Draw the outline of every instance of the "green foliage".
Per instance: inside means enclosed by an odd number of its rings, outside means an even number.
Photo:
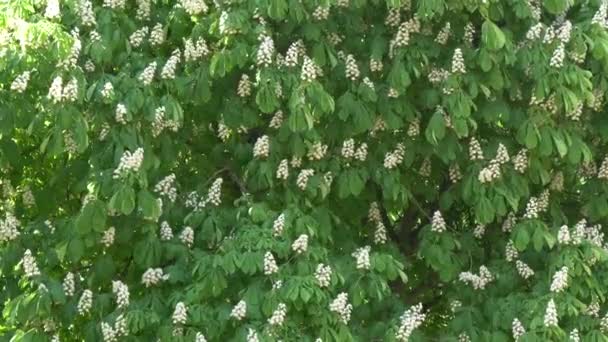
[[[608,121],[603,104],[608,87],[608,9],[604,1],[560,0],[454,1],[432,0],[241,0],[229,1],[11,0],[0,3],[0,320],[0,340],[19,341],[375,341],[576,341],[575,329],[582,341],[608,341],[607,291],[608,259],[603,226],[608,216]]]

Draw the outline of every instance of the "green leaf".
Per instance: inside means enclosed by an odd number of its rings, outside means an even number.
[[[553,135],[553,140],[560,156],[561,157],[563,158],[568,152],[568,148],[566,144],[565,139],[563,135],[560,131],[554,130],[552,131]]]
[[[524,251],[526,248],[530,240],[530,236],[528,232],[527,227],[526,225],[517,225],[514,230],[513,233],[513,238],[514,246],[520,251]]]
[[[439,141],[443,139],[446,131],[445,120],[442,114],[437,110],[433,116],[432,116],[430,121],[425,131],[425,134],[427,141],[434,145],[437,145]]]
[[[549,13],[554,14],[560,14],[567,10],[573,3],[571,0],[544,0],[542,5],[546,8]]]
[[[132,212],[135,207],[135,194],[134,189],[128,186],[124,185],[111,197],[109,205],[110,209],[128,216]]]
[[[477,204],[475,211],[476,215],[477,221],[482,224],[486,224],[490,223],[494,220],[495,210],[490,200],[486,197],[482,197]]]
[[[88,234],[91,230],[99,232],[103,232],[106,228],[106,221],[107,217],[106,210],[104,203],[98,200],[90,200],[79,215],[76,220],[76,227],[79,233],[83,235]]]
[[[506,40],[505,36],[501,29],[492,22],[487,19],[482,26],[482,41],[484,45],[490,50],[498,50],[504,47]]]
[[[68,257],[74,262],[77,262],[83,257],[85,248],[82,240],[77,238],[74,238],[68,243],[67,252]]]
[[[160,205],[158,201],[148,190],[142,189],[138,195],[138,208],[141,212],[144,218],[156,222],[161,214],[161,210]]]

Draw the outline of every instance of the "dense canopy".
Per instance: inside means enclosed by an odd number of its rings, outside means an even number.
[[[591,0],[178,0],[5,0],[0,5],[0,337],[11,341],[319,341],[608,341],[608,250],[603,229],[608,215],[608,117],[603,103],[608,86],[608,2]]]

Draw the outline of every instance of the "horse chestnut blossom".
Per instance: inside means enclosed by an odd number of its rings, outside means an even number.
[[[606,103],[608,87],[602,68],[608,60],[608,1],[495,1],[268,1],[43,0],[3,2],[0,17],[0,228],[0,282],[2,289],[2,338],[43,336],[52,341],[188,340],[197,341],[482,341],[493,339],[585,340],[608,333],[605,274],[608,159],[606,151]]]

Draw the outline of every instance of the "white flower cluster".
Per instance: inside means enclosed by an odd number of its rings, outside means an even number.
[[[91,290],[85,289],[87,290],[84,290],[78,302],[77,306],[77,310],[79,314],[84,316],[84,315],[88,314],[91,308],[92,308],[93,300],[93,294]]]
[[[111,98],[114,94],[114,88],[112,83],[110,82],[106,82],[100,92],[101,96],[106,100]]]
[[[405,146],[401,143],[399,143],[395,149],[395,150],[387,152],[385,155],[383,166],[388,169],[393,169],[400,165],[403,161],[405,154]]]
[[[603,28],[608,28],[608,3],[604,1],[602,1],[599,8],[592,18],[592,24],[597,24]]]
[[[248,332],[246,339],[246,342],[259,342],[258,334],[257,333],[254,329],[250,328],[249,327]]]
[[[297,186],[302,190],[305,190],[308,183],[309,178],[313,176],[314,174],[314,170],[312,169],[302,169],[298,175],[296,182]]]
[[[395,48],[403,47],[409,45],[410,37],[411,33],[420,32],[420,24],[419,19],[415,17],[411,19],[400,24],[397,32],[393,38],[390,42],[390,55],[393,55],[392,51]]]
[[[65,296],[70,297],[74,295],[75,291],[75,283],[74,274],[70,272],[68,272],[65,277],[62,285]]]
[[[269,324],[275,326],[280,326],[283,324],[286,314],[287,308],[286,304],[282,303],[279,303],[277,307],[268,321]]]
[[[251,82],[248,75],[244,74],[243,74],[240,79],[237,87],[237,92],[238,96],[243,97],[247,97],[251,95]]]
[[[534,270],[529,266],[525,263],[523,261],[517,260],[515,263],[515,267],[517,268],[517,272],[522,278],[527,279],[534,275]]]
[[[111,227],[104,231],[104,232],[100,241],[106,248],[108,248],[114,243],[115,235],[115,227]]]
[[[472,137],[469,144],[469,159],[472,161],[479,160],[483,160],[484,158],[480,143],[479,142],[475,137]]]
[[[154,188],[154,191],[158,193],[163,196],[165,196],[169,198],[171,202],[175,201],[177,197],[177,191],[175,186],[175,182],[176,178],[175,174],[171,173],[171,174],[167,176],[157,183]]]
[[[285,214],[281,213],[275,220],[273,223],[273,236],[277,236],[281,235],[284,229],[285,225]]]
[[[422,163],[420,168],[418,171],[419,174],[424,177],[429,177],[431,176],[432,168],[431,162],[429,158],[425,158]]]
[[[116,318],[114,326],[114,332],[115,330],[117,336],[126,336],[128,333],[128,328],[127,321],[126,317],[121,314]]]
[[[269,251],[265,253],[263,263],[264,274],[266,275],[270,275],[278,272],[278,267],[275,259],[273,255],[270,251]]]
[[[446,44],[451,34],[451,26],[450,22],[446,22],[446,23],[437,35],[435,39],[435,42],[440,43],[438,44],[444,45]]]
[[[275,50],[273,38],[267,35],[260,36],[261,43],[257,52],[257,65],[262,66],[269,67],[272,63],[273,57]]]
[[[355,59],[353,55],[351,54],[350,54],[346,56],[345,67],[345,72],[346,78],[350,79],[352,81],[356,81],[360,76],[360,71]]]
[[[131,46],[136,48],[140,46],[143,42],[147,36],[149,32],[149,28],[146,26],[144,26],[139,29],[133,32],[129,37],[129,42]]]
[[[449,71],[442,68],[432,68],[428,74],[427,77],[429,81],[433,84],[438,84],[443,82],[447,80],[450,75]]]
[[[123,125],[127,123],[126,117],[127,113],[127,109],[125,105],[121,103],[120,103],[116,105],[115,115],[115,119],[119,124],[123,124]]]
[[[562,25],[558,28],[557,33],[557,37],[561,42],[565,44],[569,42],[571,37],[572,28],[572,24],[569,20],[565,20]]]
[[[269,124],[269,127],[275,129],[279,129],[281,126],[283,122],[283,112],[280,110],[278,110],[273,116]]]
[[[401,21],[401,15],[400,8],[389,8],[387,15],[384,22],[386,26],[394,27],[398,26]]]
[[[207,340],[204,335],[200,332],[197,332],[195,336],[195,342],[207,342]]]
[[[453,183],[456,183],[462,179],[462,174],[460,170],[460,166],[457,164],[455,163],[451,165],[448,172],[450,181]]]
[[[482,224],[479,224],[475,226],[475,229],[473,229],[473,236],[477,239],[481,239],[486,232],[486,226]]]
[[[205,13],[208,11],[208,7],[204,1],[205,0],[179,0],[179,3],[189,15],[193,16],[197,15],[201,13]]]
[[[78,149],[78,146],[75,141],[73,135],[71,131],[64,131],[63,134],[65,150],[67,152],[70,154],[76,154]]]
[[[447,227],[444,219],[440,211],[435,211],[435,212],[432,219],[431,226],[431,231],[434,232],[440,233],[445,232]]]
[[[195,61],[203,57],[208,55],[210,52],[209,48],[206,42],[203,38],[198,38],[195,43],[192,39],[189,38],[184,40],[184,58],[186,62]]]
[[[93,9],[93,3],[89,0],[79,0],[77,7],[77,11],[83,26],[92,26],[96,25],[96,20],[95,15]]]
[[[578,328],[577,330],[576,328],[572,330],[569,335],[569,342],[580,342],[580,338]]]
[[[466,69],[463,56],[462,51],[460,48],[456,48],[454,52],[452,59],[452,64],[451,69],[452,73],[457,74],[464,74],[466,73]]]
[[[260,137],[256,140],[256,141],[253,148],[253,154],[255,158],[265,159],[269,156],[270,148],[269,137],[268,135],[264,135]]]
[[[563,67],[565,55],[565,48],[563,43],[562,43],[558,45],[558,46],[554,51],[549,63],[550,67],[559,69],[559,68]]]
[[[301,80],[305,82],[311,82],[322,75],[321,69],[312,59],[305,55],[303,57],[303,61],[301,73]]]
[[[116,297],[116,299],[117,305],[119,309],[123,309],[127,307],[129,304],[129,289],[127,285],[120,281],[112,281],[112,291]]]
[[[513,159],[514,169],[518,172],[523,174],[527,169],[528,167],[528,160],[527,149],[524,148],[517,153]]]
[[[538,215],[540,211],[540,206],[536,197],[532,196],[529,200],[526,206],[526,210],[524,216],[524,218],[529,219],[534,219],[538,218]]]
[[[298,168],[300,167],[302,162],[302,158],[301,157],[293,156],[290,162],[290,166],[294,168]]]
[[[545,327],[557,327],[558,325],[558,318],[557,311],[555,303],[553,299],[550,299],[546,308],[546,311],[544,317],[544,323]]]
[[[310,160],[320,160],[325,157],[326,154],[329,146],[320,142],[315,142],[309,149],[307,154],[307,158]]]
[[[162,269],[160,268],[149,268],[143,273],[141,282],[145,287],[149,287],[157,284],[161,281],[165,281],[169,278],[169,274],[164,274]]]
[[[221,203],[221,186],[224,180],[220,177],[215,180],[210,187],[208,192],[207,197],[204,202],[205,204],[210,203],[215,206],[219,206]]]
[[[603,160],[600,166],[599,170],[597,174],[597,178],[600,179],[608,179],[608,156],[606,156]]]
[[[348,303],[348,293],[342,292],[331,302],[329,306],[329,310],[338,314],[341,320],[344,324],[348,324],[351,315],[352,309],[352,305]]]
[[[468,334],[464,333],[459,334],[458,337],[458,342],[471,342],[471,339]]]
[[[102,322],[101,325],[101,330],[104,342],[114,342],[117,340],[116,335],[116,333],[111,325],[106,322]]]
[[[559,228],[557,236],[558,243],[562,245],[566,245],[570,244],[571,240],[570,234],[568,226],[564,225],[563,225]]]
[[[550,288],[551,292],[553,292],[558,293],[563,291],[568,285],[568,268],[567,266],[563,266],[560,270],[556,272],[553,276],[552,282]]]
[[[105,7],[113,9],[122,9],[124,8],[126,4],[126,0],[104,0],[103,5],[103,7]]]
[[[14,91],[18,93],[23,93],[26,89],[31,75],[30,71],[25,71],[16,77],[11,84],[11,88],[10,86],[11,91]]]
[[[179,126],[174,120],[167,119],[165,118],[166,110],[165,106],[160,106],[155,109],[154,120],[152,124],[152,136],[156,137],[161,134],[166,127],[174,132],[178,132]]]
[[[63,81],[61,76],[56,76],[58,77],[55,77],[51,84],[47,97],[48,98],[54,103],[58,103],[62,101],[63,93]]]
[[[544,24],[539,22],[531,27],[530,28],[527,32],[526,35],[526,39],[530,41],[532,41],[539,40],[542,36],[545,28]]]
[[[59,18],[61,13],[60,8],[59,0],[48,0],[47,3],[44,16],[49,19],[52,19]]]
[[[327,287],[330,285],[331,280],[332,270],[331,266],[320,263],[317,267],[315,273],[315,277],[319,286],[322,288]]]
[[[21,261],[22,267],[26,277],[30,278],[36,276],[40,275],[40,272],[37,265],[35,258],[34,258],[30,249],[27,249],[24,253],[24,254]]]
[[[400,318],[400,325],[397,331],[395,336],[397,340],[405,342],[409,341],[409,338],[415,329],[422,325],[427,316],[422,311],[423,308],[421,303],[418,304],[413,306],[406,310]]]
[[[138,77],[138,81],[142,83],[145,87],[151,84],[154,78],[156,72],[157,66],[157,62],[153,61],[142,71]]]
[[[320,21],[325,20],[329,17],[330,9],[328,6],[319,6],[314,10],[312,15],[314,19]]]
[[[194,242],[194,231],[191,227],[187,226],[186,226],[182,231],[179,236],[180,241],[189,248],[191,248]]]
[[[167,241],[172,239],[173,237],[173,233],[171,228],[168,222],[167,221],[163,221],[161,224],[160,229],[160,239],[163,241]]]
[[[247,309],[247,303],[243,300],[241,300],[234,306],[230,314],[230,316],[234,318],[239,321],[246,317]]]
[[[179,49],[175,49],[163,67],[160,75],[161,79],[174,79],[177,66],[181,59],[181,52]]]
[[[34,206],[35,204],[35,198],[32,192],[30,187],[26,185],[26,186],[23,187],[22,200],[24,205],[29,208]]]
[[[387,233],[385,225],[380,221],[376,223],[376,229],[374,233],[374,243],[378,244],[382,244],[386,243],[387,239]]]
[[[471,47],[473,43],[474,37],[476,31],[474,25],[470,22],[468,22],[465,27],[464,30],[463,36],[463,40],[468,47]]]
[[[371,72],[381,72],[383,69],[383,64],[381,60],[379,59],[371,58],[373,59],[370,59],[369,67]]]
[[[525,329],[519,319],[515,318],[512,323],[512,333],[513,339],[517,342],[521,336],[522,337],[526,332]]]
[[[591,317],[598,318],[599,316],[600,307],[599,303],[595,300],[593,300],[585,309],[583,313]]]
[[[371,266],[370,259],[370,255],[371,247],[369,246],[365,246],[357,249],[352,253],[352,255],[356,260],[356,268],[360,270],[369,270]]]
[[[289,163],[287,159],[283,159],[279,164],[279,165],[276,172],[276,178],[282,180],[287,180],[287,179],[289,175]]]
[[[292,246],[292,250],[298,254],[301,254],[305,252],[308,248],[308,235],[304,234],[302,234],[293,242]]]
[[[291,43],[286,53],[284,64],[289,67],[295,67],[298,63],[298,59],[306,55],[306,50],[303,42],[300,38],[298,41]]]
[[[157,23],[152,29],[150,33],[150,45],[154,47],[157,46],[161,45],[165,40],[166,39],[166,35],[163,27],[161,23]]]
[[[174,311],[172,315],[172,321],[174,325],[182,325],[186,323],[187,319],[187,309],[186,305],[182,302],[178,302],[175,307]]]
[[[459,280],[465,283],[467,283],[473,286],[473,288],[477,290],[485,288],[487,284],[493,280],[493,276],[490,272],[486,267],[482,265],[479,269],[479,273],[478,275],[468,271],[466,272],[461,272],[459,275]]]
[[[67,69],[74,68],[77,66],[78,59],[80,55],[82,47],[82,43],[79,36],[79,31],[76,27],[71,33],[73,39],[73,43],[71,47],[70,53],[66,57],[66,58],[58,63],[57,66],[63,68]]]
[[[118,166],[115,170],[113,176],[115,178],[120,178],[126,176],[130,172],[138,172],[140,168],[143,161],[144,156],[144,152],[143,148],[137,148],[132,154],[129,150],[124,152],[121,158]]]
[[[505,259],[509,262],[511,262],[517,259],[518,257],[518,252],[514,245],[513,241],[511,240],[510,239],[505,248]]]

